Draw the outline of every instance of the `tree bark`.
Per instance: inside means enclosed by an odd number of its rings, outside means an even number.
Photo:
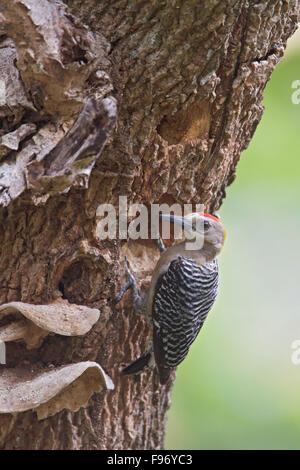
[[[31,374],[37,374],[88,361],[99,364],[114,383],[114,391],[102,384],[102,390],[91,389],[91,397],[84,406],[67,406],[40,420],[34,408],[0,414],[0,449],[162,449],[167,409],[170,404],[171,385],[160,386],[155,372],[146,372],[136,377],[121,377],[120,369],[143,352],[148,332],[146,322],[132,312],[130,293],[117,308],[113,301],[125,280],[123,259],[127,256],[141,288],[147,288],[158,252],[154,241],[100,240],[97,236],[97,206],[108,202],[118,208],[119,196],[128,196],[128,203],[203,203],[207,211],[217,211],[225,195],[225,188],[233,182],[238,161],[251,139],[263,113],[262,98],[266,83],[283,54],[287,39],[297,27],[299,9],[297,0],[269,0],[261,3],[243,0],[204,1],[194,0],[151,1],[65,0],[64,4],[53,0],[2,0],[0,15],[0,111],[1,115],[0,166],[0,304],[10,304],[4,312],[14,312],[11,302],[23,302],[27,307],[17,305],[17,318],[31,304],[43,306],[62,301],[70,313],[79,305],[100,310],[100,318],[87,333],[81,336],[52,333],[38,336],[37,346],[28,348],[26,341],[6,342],[6,364],[0,365],[0,380],[9,369],[16,379],[31,381]],[[0,319],[3,328],[13,318],[11,313]],[[84,386],[96,379],[82,374]]]

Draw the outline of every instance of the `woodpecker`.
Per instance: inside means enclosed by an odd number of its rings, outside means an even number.
[[[196,212],[183,217],[176,215],[162,214],[161,218],[184,229],[184,238],[166,250],[163,243],[159,238],[160,257],[153,272],[148,297],[143,297],[138,291],[136,282],[126,262],[126,270],[129,280],[115,301],[119,302],[128,288],[133,288],[133,304],[136,312],[146,315],[152,334],[146,353],[126,367],[121,371],[126,375],[138,373],[151,367],[156,366],[161,384],[167,384],[171,373],[186,357],[191,345],[196,338],[216,298],[219,280],[217,257],[225,243],[226,233],[224,227],[218,218],[209,214]]]

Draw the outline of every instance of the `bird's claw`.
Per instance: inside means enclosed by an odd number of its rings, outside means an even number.
[[[162,253],[167,250],[166,249],[166,248],[164,244],[163,240],[160,235],[159,233],[157,241],[157,245],[161,254]]]
[[[127,259],[125,255],[125,271],[129,279],[126,283],[121,289],[118,295],[115,300],[115,304],[118,304],[124,296],[125,292],[133,286],[134,287],[136,286],[136,282],[134,277],[131,272],[129,268],[128,260]]]
[[[125,269],[127,276],[128,276],[130,285],[134,285],[136,282],[136,281],[133,275],[130,270],[127,258],[125,255]]]

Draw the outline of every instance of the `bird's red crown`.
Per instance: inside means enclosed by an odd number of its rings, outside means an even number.
[[[199,212],[198,214],[201,216],[207,217],[212,219],[220,223],[220,220],[216,217],[210,214]]]

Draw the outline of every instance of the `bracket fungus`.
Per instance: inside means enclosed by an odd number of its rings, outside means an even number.
[[[0,413],[14,413],[23,412],[29,410],[34,410],[37,414],[39,420],[44,419],[55,414],[64,409],[68,409],[72,411],[77,411],[86,404],[94,392],[98,392],[103,389],[114,390],[114,384],[110,378],[96,362],[87,361],[74,364],[62,366],[48,371],[31,371],[19,368],[15,369],[6,369],[1,372],[0,379]]]
[[[57,299],[52,303],[45,305],[37,305],[20,302],[12,302],[4,304],[0,306],[0,321],[9,315],[10,322],[0,327],[0,341],[6,342],[22,340],[25,342],[28,349],[39,347],[44,337],[52,333],[67,336],[80,336],[86,334],[98,320],[100,315],[99,310],[80,305],[70,303],[64,299]]]

